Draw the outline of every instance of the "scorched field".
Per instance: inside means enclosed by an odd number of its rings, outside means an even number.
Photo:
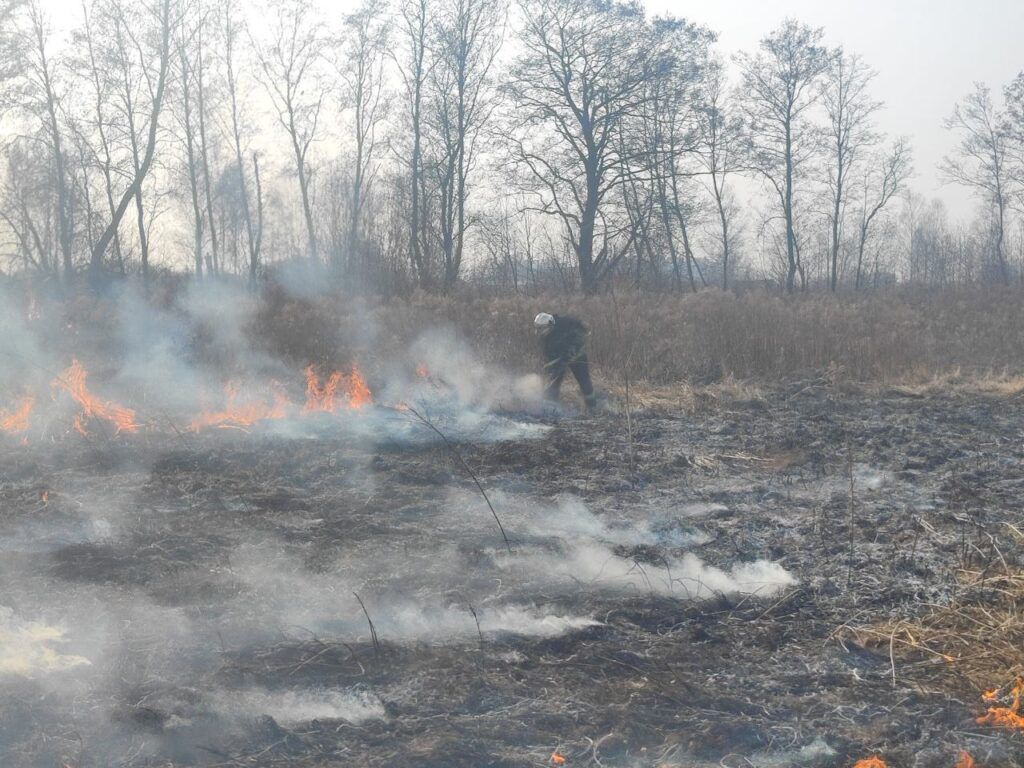
[[[76,362],[54,376],[43,396],[27,395],[4,411],[0,467],[0,763],[11,768],[130,766],[777,766],[949,768],[1024,766],[1020,601],[1024,593],[1022,400],[998,392],[854,389],[823,379],[759,390],[724,387],[612,396],[599,416],[541,407],[524,395],[467,406],[462,386],[424,365],[412,366],[404,383],[366,381],[358,370],[309,371],[258,396],[229,387],[188,418],[105,391],[103,378]]]

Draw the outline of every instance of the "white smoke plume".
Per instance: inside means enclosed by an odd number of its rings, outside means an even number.
[[[52,672],[57,672],[91,664],[90,660],[81,655],[62,653],[62,647],[65,643],[65,632],[62,628],[35,621],[26,621],[16,616],[11,608],[0,606],[0,675],[19,675],[29,677]]]

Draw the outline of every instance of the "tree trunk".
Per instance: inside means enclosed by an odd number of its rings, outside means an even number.
[[[830,272],[830,288],[833,293],[837,292],[838,282],[838,264],[840,245],[840,224],[842,193],[842,171],[843,162],[841,149],[839,155],[838,177],[832,217]]]
[[[997,214],[996,251],[1002,282],[1006,285],[1010,285],[1010,278],[1004,250],[1005,226],[1005,209],[1006,205],[1001,192],[997,194]]]
[[[194,252],[194,266],[196,279],[201,279],[203,274],[203,255],[204,221],[199,200],[199,195],[192,115],[191,87],[189,82],[191,68],[183,43],[179,51],[182,74],[181,90],[188,176],[193,216]]]
[[[598,209],[598,189],[599,181],[597,173],[597,158],[589,158],[587,165],[587,195],[581,214],[578,243],[576,249],[582,291],[587,295],[591,295],[597,292],[599,286],[593,254],[593,241],[595,236],[596,220]]]
[[[797,273],[796,244],[793,219],[793,168],[792,145],[792,120],[787,118],[785,126],[785,172],[784,211],[786,231],[787,259],[787,268],[786,289],[788,293],[793,293],[795,286],[795,278]]]
[[[57,97],[53,87],[45,45],[44,24],[42,18],[36,15],[37,10],[33,8],[33,25],[40,58],[39,63],[46,104],[48,124],[47,128],[51,136],[53,159],[56,178],[58,233],[58,238],[65,280],[70,284],[73,274],[72,251],[73,228],[71,217],[71,202],[67,182],[66,159],[63,151],[60,127],[57,115]]]
[[[289,131],[291,135],[295,157],[304,217],[307,233],[307,247],[308,255],[313,263],[319,264],[318,247],[309,193],[309,182],[305,159],[305,152],[300,144],[297,129],[295,125],[293,107],[289,103]]]
[[[250,285],[254,290],[257,282],[260,262],[263,227],[263,204],[262,189],[257,154],[253,153],[253,159],[254,179],[256,195],[257,217],[255,232],[255,239],[250,250],[250,263],[249,267]]]
[[[259,259],[256,249],[256,239],[248,194],[244,162],[241,144],[241,134],[238,110],[237,87],[233,65],[233,44],[235,32],[231,27],[231,21],[228,17],[226,33],[226,70],[231,108],[232,136],[234,146],[236,170],[238,175],[239,193],[246,230],[250,264]],[[237,241],[233,248],[233,258],[237,263]]]
[[[723,259],[722,264],[722,284],[723,290],[728,290],[729,280],[729,264],[730,258],[728,217],[726,212],[722,186],[720,186],[717,173],[713,172],[712,176],[713,188],[722,234]],[[722,184],[724,187],[724,180]]]
[[[198,121],[200,144],[200,160],[202,169],[206,215],[209,222],[211,248],[207,256],[207,272],[214,275],[219,267],[219,247],[217,229],[215,225],[210,167],[206,126],[206,109],[203,60],[202,35],[201,27],[197,43],[199,47],[196,72],[197,76]]]
[[[170,55],[169,51],[171,22],[170,13],[170,0],[161,0],[161,42],[159,72],[150,115],[149,129],[145,154],[131,183],[123,195],[112,219],[94,247],[92,254],[92,262],[100,260],[114,235],[132,199],[141,193],[141,186],[151,167],[156,148],[160,117],[166,85],[166,79]]]

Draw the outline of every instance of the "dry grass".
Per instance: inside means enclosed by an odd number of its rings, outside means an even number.
[[[990,371],[971,374],[958,367],[953,370],[935,373],[919,378],[910,375],[905,380],[890,387],[892,391],[911,396],[923,396],[940,392],[945,393],[980,394],[1005,398],[1016,398],[1024,396],[1024,376],[1011,373]]]
[[[596,372],[608,383],[642,382],[654,388],[683,383],[691,387],[734,381],[767,383],[826,375],[834,388],[869,382],[882,386],[905,386],[907,394],[974,387],[988,394],[1009,397],[1024,395],[1024,291],[990,286],[933,291],[896,289],[863,295],[818,294],[789,297],[762,291],[735,295],[712,289],[690,295],[621,293],[591,297],[573,296],[487,298],[469,294],[449,297],[418,294],[408,298],[355,297],[330,292],[302,298],[269,283],[255,303],[244,332],[254,344],[287,361],[342,365],[357,359],[372,364],[406,348],[427,329],[446,328],[458,334],[483,359],[515,371],[536,371],[539,351],[531,320],[541,310],[578,316],[590,326],[589,353]],[[116,356],[114,326],[123,319],[114,295],[99,298],[87,292],[58,301],[47,344],[95,348],[98,354]],[[209,329],[193,328],[190,353],[200,360],[225,361],[228,350],[209,348]],[[149,302],[180,316],[182,286],[151,291]],[[674,390],[648,390],[646,397],[676,402],[691,395]]]
[[[664,385],[685,382],[694,386],[732,380],[768,382],[805,377],[830,370],[832,376],[850,382],[873,382],[935,388],[981,380],[987,393],[1013,397],[1024,389],[1024,292],[981,288],[929,293],[897,290],[865,296],[818,295],[789,298],[760,292],[737,296],[713,290],[686,296],[629,294],[619,296],[497,299],[418,296],[410,300],[280,299],[264,303],[257,337],[282,354],[324,354],[329,347],[365,347],[379,353],[402,348],[427,328],[443,326],[457,331],[486,360],[517,370],[535,369],[538,350],[531,323],[534,313],[543,310],[579,316],[591,327],[590,355],[595,368],[608,380]]]
[[[631,384],[629,388],[629,400],[634,408],[645,410],[668,410],[692,413],[705,412],[730,403],[759,401],[763,399],[762,390],[757,384],[728,376],[722,381],[705,385],[695,385],[685,382],[654,385],[647,383]],[[605,388],[619,403],[625,404],[627,393],[625,384],[611,380]]]
[[[837,634],[842,640],[889,657],[894,681],[898,678],[910,678],[939,688],[954,696],[963,697],[970,689],[978,694],[1010,684],[1024,672],[1024,570],[993,562],[992,567],[959,570],[957,574],[957,598],[948,604],[924,606],[923,614],[871,626],[845,627]]]

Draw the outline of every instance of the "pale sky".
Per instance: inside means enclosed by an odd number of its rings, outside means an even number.
[[[860,54],[878,73],[872,93],[887,104],[879,119],[880,127],[891,135],[908,134],[914,147],[916,176],[912,186],[923,195],[943,198],[955,218],[970,216],[975,207],[966,191],[941,185],[935,167],[954,145],[954,137],[942,126],[957,101],[970,91],[977,80],[987,83],[996,95],[1024,66],[1024,0],[861,0],[857,3],[826,0],[644,0],[652,14],[670,13],[707,26],[719,33],[719,49],[726,57],[738,50],[754,50],[760,38],[788,16],[825,29],[827,42]]]

